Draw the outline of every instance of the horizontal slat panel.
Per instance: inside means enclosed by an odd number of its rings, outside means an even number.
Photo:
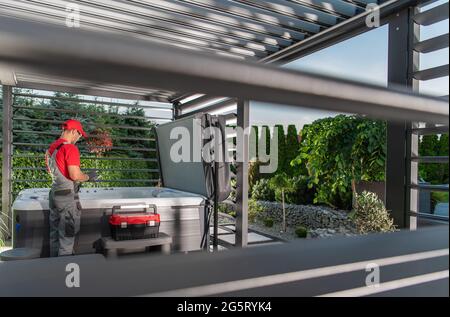
[[[149,27],[145,25],[135,25],[125,24],[122,20],[93,15],[90,10],[82,11],[83,28],[99,32],[115,32],[123,35],[143,38],[149,41],[182,47],[189,49],[197,48],[206,52],[214,53],[218,52],[232,56],[243,58],[263,57],[268,55],[262,52],[255,51],[240,47],[235,47],[225,43],[208,41],[192,37],[185,34],[179,34]],[[58,23],[65,20],[67,14],[65,10],[51,7],[43,9],[43,5],[22,4],[26,7],[17,8],[19,2],[15,1],[8,7],[4,6],[0,11],[23,18],[47,22],[48,23]]]
[[[125,183],[130,182],[138,182],[151,183],[155,183],[159,182],[159,179],[121,179],[117,180],[98,180],[95,182],[104,183],[123,182]],[[15,179],[11,181],[14,183],[34,183],[51,182],[50,178],[49,180],[42,179]]]
[[[425,81],[439,78],[450,75],[449,74],[449,65],[447,64],[448,65],[444,65],[427,69],[419,71],[414,73],[413,76],[415,79]]]
[[[283,0],[236,0],[237,2],[261,8],[267,10],[270,15],[272,11],[278,15],[283,15],[292,17],[298,19],[303,19],[310,22],[317,23],[324,26],[332,26],[341,21],[337,17],[309,7],[293,4]]]
[[[82,123],[86,126],[95,127],[106,128],[121,129],[140,130],[147,131],[151,131],[154,129],[150,128],[138,127],[133,126],[117,125],[108,125],[95,123]],[[35,119],[20,117],[13,117],[13,120],[35,122],[48,123],[59,126],[65,122],[63,121],[52,120],[40,119]]]
[[[449,127],[447,126],[438,126],[436,127],[417,128],[416,128],[411,131],[415,134],[422,135],[440,134],[447,133],[449,132]]]
[[[422,25],[427,26],[444,20],[449,18],[449,2],[442,4],[426,11],[419,13],[418,14],[414,16],[414,21],[419,24]]]
[[[341,15],[347,17],[351,17],[357,14],[359,10],[356,5],[339,0],[330,0],[326,1],[320,0],[287,0],[290,2],[304,6],[313,8],[336,15]]]
[[[236,9],[234,12],[224,12],[219,9],[215,10],[211,8],[216,5],[212,0],[210,8],[190,3],[168,0],[163,1],[157,0],[134,0],[134,2],[142,3],[172,12],[180,13],[186,15],[200,17],[205,20],[212,20],[223,24],[242,28],[244,30],[249,30],[258,32],[262,34],[268,34],[287,39],[298,40],[303,40],[306,34],[296,31],[285,29],[272,18],[268,17],[256,16],[248,15],[250,12],[244,12],[240,15],[237,15]]]
[[[84,156],[80,158],[83,160],[87,159],[90,160],[110,160],[137,161],[158,162],[158,160],[154,158],[141,158],[121,157],[90,157]],[[13,154],[12,157],[15,158],[15,157],[20,158],[40,159],[44,159],[46,157],[43,155],[31,155],[17,154]]]
[[[63,101],[69,102],[84,103],[98,105],[107,105],[120,107],[135,108],[156,109],[160,110],[173,111],[171,106],[167,106],[149,105],[133,104],[116,102],[111,102],[96,100],[90,100],[78,98],[72,98],[52,96],[48,96],[33,94],[17,93],[13,93],[14,96],[39,99],[50,100]]]
[[[442,221],[447,222],[449,221],[449,218],[445,216],[436,215],[432,214],[422,213],[418,213],[411,211],[410,214],[410,216],[422,218],[426,219]]]
[[[13,105],[13,108],[18,109],[31,110],[51,112],[62,113],[80,114],[92,116],[101,116],[121,118],[127,119],[146,120],[158,119],[159,120],[171,120],[165,117],[147,116],[132,116],[123,114],[115,113],[101,112],[89,111],[82,109],[77,110],[71,109],[52,108],[44,107],[34,107],[36,106],[28,107],[30,106]]]
[[[34,134],[46,135],[53,136],[57,136],[61,135],[61,131],[53,131],[55,132],[47,131],[41,131],[21,130],[13,130],[13,133]],[[121,137],[112,135],[110,136],[112,140],[135,141],[144,141],[153,142],[156,140],[153,138],[148,138],[128,137]],[[88,137],[94,139],[98,138],[102,138],[101,136],[91,135]]]
[[[282,14],[271,12],[270,13],[255,6],[250,6],[236,2],[232,2],[225,0],[185,0],[182,2],[185,2],[217,11],[223,14],[229,14],[235,17],[241,17],[245,19],[249,19],[251,21],[257,21],[265,24],[268,26],[280,27],[286,31],[284,32],[299,32],[299,34],[314,34],[320,31],[322,29],[318,24],[310,22],[297,18],[293,18]]]
[[[419,42],[414,45],[414,50],[421,53],[428,53],[445,48],[449,46],[449,35],[448,33],[423,41]]]
[[[118,171],[137,172],[156,173],[160,173],[158,169],[136,169],[130,168],[132,169],[126,168],[81,168],[82,171],[89,171],[93,170],[100,171]],[[45,171],[48,169],[44,167],[14,167],[11,169],[16,170],[21,170],[40,171]]]
[[[444,191],[448,192],[449,190],[449,186],[447,185],[438,185],[424,184],[421,184],[417,185],[410,185],[410,188],[422,190],[433,191]]]
[[[139,152],[154,152],[157,150],[154,148],[143,148],[123,147],[115,147],[113,146],[109,148],[109,149],[114,150],[134,151]],[[23,143],[13,142],[12,144],[16,146],[22,146],[39,147],[46,148],[50,145],[46,144],[27,143]],[[101,149],[108,149],[107,147],[97,146],[93,146],[90,148]],[[81,150],[87,150],[87,146],[79,146],[77,147]]]
[[[423,156],[421,157],[412,157],[411,160],[415,162],[424,163],[448,163],[448,156]]]

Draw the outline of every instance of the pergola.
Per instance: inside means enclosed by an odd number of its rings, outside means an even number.
[[[173,119],[199,112],[217,112],[235,105],[238,127],[249,127],[249,104],[251,100],[361,114],[388,120],[387,140],[388,152],[386,171],[386,204],[399,227],[415,228],[418,214],[418,194],[420,190],[448,190],[448,186],[425,186],[418,183],[418,162],[448,162],[448,157],[419,157],[418,152],[418,135],[434,133],[448,133],[449,112],[448,99],[418,95],[418,82],[448,76],[448,65],[423,70],[419,69],[419,55],[448,47],[448,34],[420,42],[419,27],[448,19],[448,3],[421,13],[419,7],[435,1],[404,0],[375,1],[371,0],[273,0],[269,1],[237,0],[146,0],[123,1],[91,0],[66,1],[62,0],[0,0],[0,80],[3,87],[3,166],[2,205],[4,214],[10,214],[11,196],[11,121],[12,87],[18,87],[126,99],[169,102],[173,104]],[[283,69],[278,66],[373,29],[365,22],[374,12],[380,14],[381,25],[389,24],[388,77],[389,87],[385,88]],[[237,203],[236,246],[246,246],[247,239],[248,160],[237,164]],[[80,27],[66,27],[67,17],[77,12],[80,16]],[[247,139],[240,150],[247,158],[249,145]],[[376,11],[365,9],[369,3],[377,4]],[[428,124],[424,128],[419,122]]]

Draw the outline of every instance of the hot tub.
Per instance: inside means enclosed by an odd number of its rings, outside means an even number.
[[[113,206],[143,206],[152,204],[157,206],[157,211],[161,217],[160,231],[171,235],[173,239],[172,251],[192,251],[201,249],[201,242],[205,227],[205,217],[206,211],[205,198],[200,195],[167,188],[155,187],[115,187],[113,188],[81,188],[79,195],[82,209],[80,231],[76,240],[74,249],[76,254],[86,254],[95,252],[93,246],[94,242],[103,236],[110,236],[108,221]],[[49,187],[22,190],[12,205],[14,222],[13,233],[13,248],[26,247],[41,249],[41,257],[49,256],[49,203],[48,199]]]

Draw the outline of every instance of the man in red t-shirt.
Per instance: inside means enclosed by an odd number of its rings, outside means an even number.
[[[48,170],[52,177],[52,186],[49,195],[49,205],[50,213],[49,217],[50,233],[50,256],[72,255],[73,251],[75,237],[79,230],[80,222],[81,210],[78,197],[79,183],[89,181],[96,181],[97,177],[96,170],[85,174],[80,170],[80,154],[78,149],[75,145],[78,140],[86,135],[79,120],[66,120],[62,127],[63,130],[60,138],[52,143],[46,153],[46,162]]]

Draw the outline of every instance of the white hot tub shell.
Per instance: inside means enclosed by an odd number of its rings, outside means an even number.
[[[79,193],[81,208],[82,206],[80,231],[76,240],[74,249],[76,254],[95,253],[94,243],[101,237],[110,235],[108,220],[114,206],[134,206],[138,208],[148,205],[155,205],[161,218],[160,231],[173,236],[172,251],[187,251],[200,250],[202,237],[205,229],[206,201],[203,196],[168,188],[154,187],[115,187],[113,188],[82,188]],[[41,257],[49,256],[49,203],[48,198],[49,188],[35,188],[21,191],[13,204],[13,244],[13,248],[26,247],[37,248],[41,249]]]

